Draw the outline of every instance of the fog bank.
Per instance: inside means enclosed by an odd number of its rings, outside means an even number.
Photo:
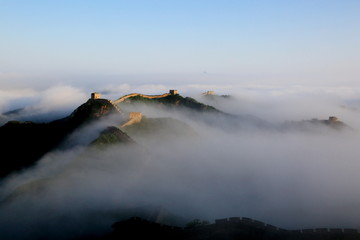
[[[141,107],[141,111],[151,117],[173,117],[189,124],[197,133],[197,137],[172,136],[170,141],[162,141],[155,133],[152,140],[148,138],[133,147],[117,145],[104,150],[90,149],[83,146],[74,149],[49,153],[36,166],[21,173],[14,174],[3,181],[0,187],[0,238],[5,239],[31,239],[41,236],[49,236],[62,238],[90,233],[110,231],[111,223],[128,217],[132,214],[142,214],[159,222],[183,224],[195,217],[212,221],[218,218],[238,216],[249,217],[284,228],[294,229],[320,227],[341,227],[360,228],[360,193],[358,168],[360,151],[358,144],[360,139],[355,122],[358,117],[358,111],[340,107],[349,99],[325,94],[307,100],[287,93],[277,100],[269,96],[253,99],[250,95],[235,95],[234,99],[215,102],[219,109],[227,112],[252,114],[279,123],[299,117],[326,117],[334,113],[354,128],[347,131],[338,131],[325,127],[316,126],[308,131],[282,131],[251,128],[227,131],[190,118],[187,112]],[[73,143],[89,135],[80,132],[72,136]],[[113,124],[119,119],[107,120],[106,124]],[[91,132],[96,128],[89,127],[81,130]],[[20,233],[17,229],[27,229]],[[297,111],[303,112],[296,116]]]

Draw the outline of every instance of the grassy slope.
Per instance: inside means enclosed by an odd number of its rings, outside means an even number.
[[[202,112],[220,112],[220,111],[213,107],[209,105],[206,105],[195,100],[195,99],[188,97],[183,97],[180,95],[169,95],[169,96],[162,98],[149,99],[139,96],[132,97],[126,100],[126,102],[135,103],[141,102],[144,103],[160,104],[165,106],[172,107],[184,107],[188,108]]]

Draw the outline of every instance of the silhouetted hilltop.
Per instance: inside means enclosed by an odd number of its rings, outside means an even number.
[[[338,119],[338,118],[334,116],[331,116],[327,119],[315,119],[299,121],[291,121],[283,123],[280,128],[284,130],[288,130],[290,129],[295,130],[306,131],[313,130],[320,127],[327,127],[334,130],[338,130],[351,129],[351,127],[346,124]]]
[[[339,240],[355,240],[360,238],[360,235],[356,229],[328,228],[303,229],[297,230],[292,230],[282,229],[272,225],[248,218],[233,217],[228,219],[221,219],[217,220],[212,224],[202,224],[184,228],[166,225],[148,221],[137,217],[135,217],[124,221],[113,223],[113,233],[101,239],[117,240],[118,239],[142,239],[144,235],[149,239],[170,239],[193,240],[233,240],[237,239],[252,240]]]
[[[220,112],[220,111],[212,106],[201,103],[192,98],[188,97],[184,97],[178,94],[174,94],[159,98],[147,98],[140,95],[141,96],[134,96],[126,99],[125,103],[147,103],[158,104],[169,107],[180,107],[187,108],[198,111],[203,112]]]
[[[91,143],[92,146],[103,147],[105,147],[111,145],[120,143],[131,144],[135,144],[135,141],[125,133],[118,128],[117,127],[111,126],[112,127],[108,127],[100,133],[100,136]]]
[[[14,121],[10,121],[1,127],[0,128],[0,144],[3,157],[0,162],[0,177],[3,177],[12,172],[31,166],[40,158],[45,154],[55,148],[70,134],[79,127],[85,124],[110,115],[119,111],[107,100],[101,99],[89,99],[88,101],[80,106],[67,117],[47,123],[24,122]]]
[[[71,113],[68,117],[58,120],[53,121],[52,123],[63,122],[68,122],[75,125],[80,124],[87,123],[85,122],[96,120],[109,115],[113,113],[118,113],[118,110],[113,106],[109,100],[103,99],[89,99],[88,101],[80,106]]]

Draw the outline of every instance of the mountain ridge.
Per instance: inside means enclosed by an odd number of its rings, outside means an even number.
[[[74,131],[81,126],[108,116],[118,112],[112,104],[108,100],[100,99],[89,99],[88,101],[81,105],[68,116],[48,123],[38,123],[27,121],[23,122],[17,121],[10,121],[0,127],[0,145],[3,150],[2,152],[4,156],[8,156],[12,159],[3,159],[0,163],[0,177],[3,177],[14,171],[17,171],[31,166],[46,153],[54,149]]]
[[[69,116],[46,123],[39,123],[28,121],[21,122],[13,120],[8,122],[0,127],[0,146],[2,146],[4,156],[8,156],[11,158],[0,161],[0,178],[5,176],[12,172],[31,166],[46,153],[54,149],[73,132],[80,127],[90,123],[109,116],[113,114],[125,114],[114,101],[100,98],[100,94],[95,97],[91,98],[74,110]],[[293,129],[306,129],[309,124],[314,126],[321,125],[340,130],[348,126],[333,116],[326,120],[312,120],[287,123],[276,126],[272,125],[266,121],[251,115],[235,115],[223,112],[212,106],[201,103],[192,98],[179,95],[176,90],[170,90],[170,93],[161,95],[153,95],[156,97],[142,97],[148,95],[136,94],[124,95],[128,96],[121,104],[145,103],[156,104],[168,108],[191,109],[186,115],[196,121],[202,121],[212,127],[219,127],[228,131],[232,131],[250,126],[260,129],[286,130]],[[128,127],[127,130],[136,133],[136,128],[142,128],[144,133],[156,133],[155,129],[162,130],[162,132],[173,129],[173,137],[181,133],[181,129],[186,129],[190,133],[188,126],[173,120],[159,119],[157,120],[145,117],[138,120],[135,124]],[[108,129],[102,132],[98,138],[93,140],[101,145],[119,142],[132,142],[131,136],[127,135],[126,130],[115,128],[108,126]],[[176,129],[177,125],[181,128]]]

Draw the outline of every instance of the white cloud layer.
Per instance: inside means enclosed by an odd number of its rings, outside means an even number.
[[[340,132],[318,127],[305,131],[281,131],[252,128],[227,131],[204,124],[201,118],[193,120],[184,112],[170,112],[153,108],[138,107],[147,116],[175,117],[191,125],[198,133],[198,138],[176,136],[164,141],[156,135],[139,142],[145,149],[126,147],[114,147],[101,151],[80,148],[68,151],[51,153],[44,157],[36,167],[14,175],[2,182],[0,189],[2,201],[0,218],[2,237],[30,238],[48,234],[52,236],[80,235],[85,231],[108,231],[112,222],[129,216],[129,209],[139,208],[150,209],[156,206],[183,219],[202,218],[212,221],[216,218],[236,216],[247,216],[285,228],[330,227],[350,227],[359,228],[360,214],[359,176],[356,171],[360,166],[358,160],[359,125],[357,121],[360,113],[356,109],[357,89],[311,89],[303,87],[285,88],[250,87],[246,88],[235,86],[228,92],[235,93],[232,100],[225,99],[211,102],[221,109],[236,114],[251,114],[279,124],[288,120],[298,120],[327,117],[334,114],[351,126],[354,130]],[[47,112],[52,106],[68,106],[86,97],[81,90],[67,86],[49,88],[41,96],[40,106]],[[147,89],[161,94],[168,87],[163,85],[141,86],[121,85],[115,89],[135,91]],[[82,130],[81,134],[75,133],[69,140],[73,141],[93,134],[94,126]],[[197,92],[202,86],[183,86],[182,92]],[[28,228],[26,237],[14,229]],[[212,86],[214,90],[226,92],[224,88]],[[352,102],[352,108],[343,107],[347,102]],[[158,215],[158,220],[163,219],[164,212]],[[68,97],[68,102],[62,103],[63,97]]]

